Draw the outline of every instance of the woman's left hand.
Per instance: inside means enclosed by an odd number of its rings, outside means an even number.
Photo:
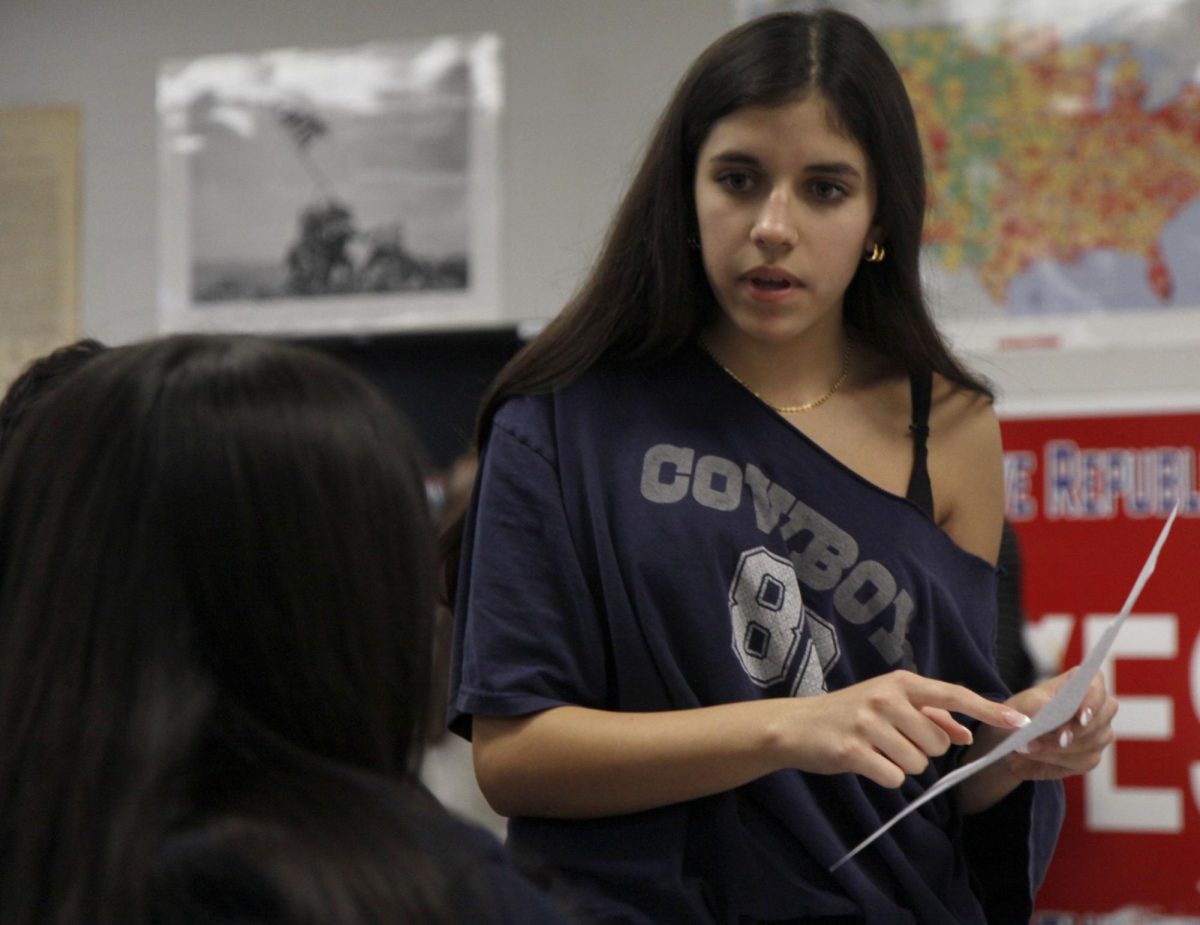
[[[1004,758],[1009,771],[1020,780],[1054,780],[1090,771],[1099,763],[1102,751],[1114,741],[1112,721],[1118,710],[1118,700],[1106,691],[1103,673],[1099,672],[1092,681],[1076,714],[1072,721],[1032,741],[1025,751],[1014,751]],[[1029,716],[1035,716],[1056,693],[1069,676],[1068,671],[1015,695],[1005,703]]]

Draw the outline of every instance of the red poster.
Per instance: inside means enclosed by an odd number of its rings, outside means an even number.
[[[1068,814],[1053,864],[1038,900],[1040,923],[1084,925],[1125,909],[1121,922],[1153,921],[1155,916],[1200,916],[1200,479],[1200,412],[1132,416],[1004,420],[1007,514],[1017,529],[1023,560],[1024,599],[1031,651],[1040,668],[1056,670],[1078,664],[1125,599],[1171,508],[1178,500],[1181,512],[1155,571],[1117,639],[1104,671],[1122,706],[1115,723],[1117,740],[1097,770],[1067,782]]]

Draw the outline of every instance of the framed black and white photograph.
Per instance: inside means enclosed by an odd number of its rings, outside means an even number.
[[[299,335],[448,329],[503,324],[498,251],[498,124],[503,102],[499,38],[486,35],[441,37],[328,50],[281,49],[248,55],[215,55],[166,63],[160,68],[157,91],[161,154],[159,289],[160,328],[166,331],[227,330]]]

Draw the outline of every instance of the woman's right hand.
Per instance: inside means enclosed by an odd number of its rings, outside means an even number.
[[[782,716],[774,730],[782,764],[806,771],[827,774],[847,772],[860,774],[885,787],[899,787],[907,775],[924,772],[930,758],[944,754],[952,744],[970,745],[973,733],[950,715],[953,711],[1007,731],[1027,725],[1029,718],[1016,710],[983,697],[961,686],[920,676],[902,669],[824,695],[791,699],[796,709]]]
[[[475,716],[473,720],[475,769],[482,791],[499,814],[583,818],[647,810],[732,789],[783,768],[825,774],[858,773],[886,787],[899,787],[906,775],[923,772],[931,757],[944,754],[952,743],[966,745],[972,733],[951,716],[952,711],[1010,731],[1029,721],[1020,713],[956,685],[897,671],[830,693],[806,697],[776,697],[691,709],[640,713],[608,711],[565,705],[518,717]]]

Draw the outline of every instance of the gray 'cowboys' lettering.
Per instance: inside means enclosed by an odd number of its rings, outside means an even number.
[[[860,558],[858,544],[852,536],[749,463],[743,466],[717,455],[697,456],[695,449],[658,443],[645,453],[641,477],[641,495],[656,504],[674,504],[691,497],[697,504],[727,513],[738,509],[748,488],[758,530],[766,535],[778,531],[787,548],[790,564],[799,583],[813,591],[832,591],[833,610],[850,624],[874,627],[867,638],[889,665],[915,669],[913,653],[907,638],[914,614],[913,599],[881,562]],[[791,601],[787,578],[778,570],[779,557],[761,547],[743,554],[731,587],[731,611],[734,621],[734,649],[750,677],[761,685],[777,680],[796,654],[795,643],[787,638],[797,631],[806,611],[799,603],[799,587]],[[836,643],[824,646],[823,660],[836,658]],[[800,686],[812,688],[812,676]]]

